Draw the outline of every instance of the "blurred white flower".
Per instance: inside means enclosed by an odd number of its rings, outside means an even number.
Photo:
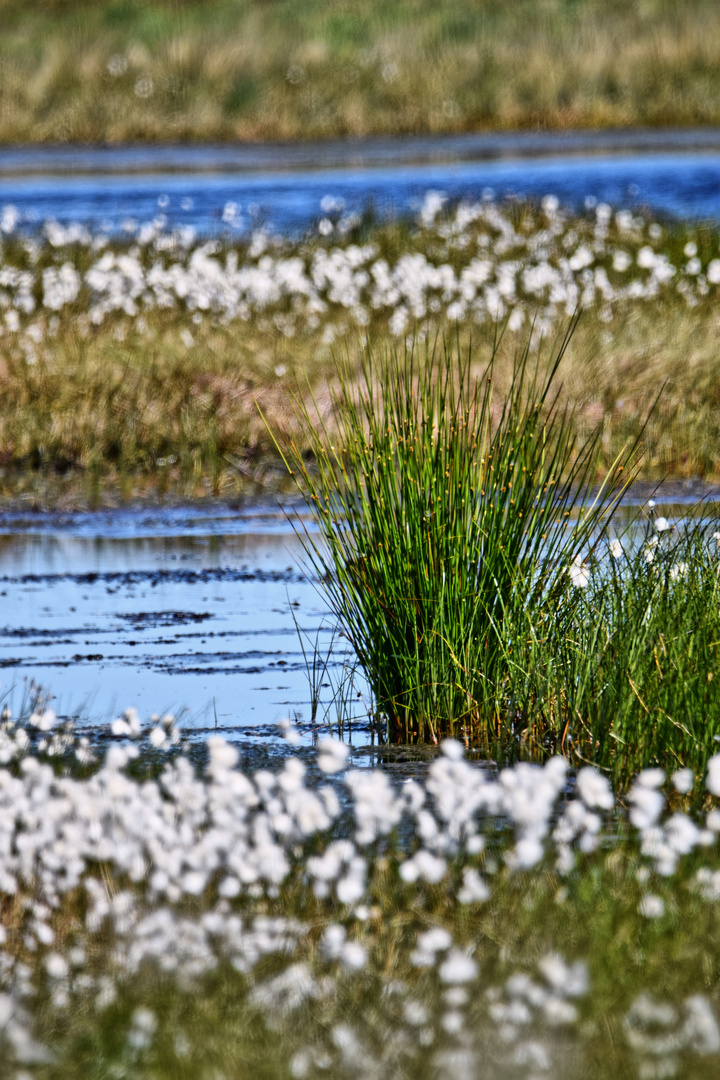
[[[707,765],[707,771],[706,786],[708,791],[714,795],[720,797],[720,754],[716,754],[709,759]]]
[[[645,917],[651,919],[656,919],[662,917],[665,912],[665,904],[661,897],[654,894],[646,894],[642,899],[638,908],[639,913]]]
[[[614,559],[618,559],[622,557],[624,552],[620,539],[614,538],[608,544],[610,554]]]
[[[589,567],[583,561],[579,553],[573,561],[568,570],[572,585],[578,588],[584,588],[588,585],[590,578],[590,574]]]
[[[319,740],[317,763],[321,771],[329,775],[338,773],[346,768],[349,756],[349,746],[337,739],[326,737]]]
[[[692,769],[688,768],[682,768],[674,771],[671,777],[674,786],[677,791],[682,794],[688,794],[692,788],[694,781],[694,775]]]
[[[167,736],[165,731],[160,725],[152,728],[148,736],[149,741],[153,748],[158,749],[165,745],[167,740]]]
[[[478,965],[472,958],[457,950],[452,950],[439,967],[439,975],[441,982],[448,984],[460,984],[474,980],[478,973]]]
[[[128,67],[128,61],[126,56],[122,54],[115,54],[109,59],[107,66],[107,71],[114,77],[119,77],[127,71]]]

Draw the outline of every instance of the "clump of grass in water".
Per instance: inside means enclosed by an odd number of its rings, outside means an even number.
[[[422,351],[416,345],[377,356],[365,349],[357,382],[348,361],[339,363],[333,436],[297,397],[296,407],[317,467],[310,467],[295,442],[286,439],[285,460],[312,509],[324,543],[320,545],[306,535],[306,552],[321,580],[331,609],[356,653],[392,740],[436,740],[454,734],[490,747],[515,738],[518,718],[524,728],[533,714],[555,715],[543,697],[556,689],[544,669],[533,679],[537,648],[552,649],[554,638],[570,623],[577,600],[566,567],[597,542],[627,484],[624,468],[616,464],[592,502],[585,494],[596,475],[596,437],[577,441],[570,412],[558,409],[553,387],[569,334],[545,374],[530,363],[528,348],[517,361],[504,405],[494,402],[493,359],[480,379],[473,374],[472,356],[447,339],[442,346]],[[547,734],[546,725],[532,731],[536,742]]]
[[[612,541],[603,557],[581,568],[573,611],[573,630],[558,641],[557,674],[573,692],[564,726],[571,739],[565,749],[612,771],[617,786],[625,789],[634,774],[649,764],[671,769],[688,765],[700,772],[717,749],[716,737],[720,732],[720,684],[716,676],[720,654],[720,587],[717,521],[685,521],[676,530],[663,518],[651,519],[639,543]]]

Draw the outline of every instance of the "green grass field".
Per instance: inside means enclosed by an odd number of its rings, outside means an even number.
[[[402,0],[389,5],[373,0],[307,0],[127,0],[0,0],[0,142],[233,140],[329,138],[335,136],[539,128],[705,125],[720,123],[720,7],[712,0]]]

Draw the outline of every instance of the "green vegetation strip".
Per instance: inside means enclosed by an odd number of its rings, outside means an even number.
[[[500,129],[720,124],[720,11],[715,0],[468,0],[401,0],[389,5],[373,0],[349,0],[340,6],[327,0],[299,4],[291,0],[80,0],[0,0],[0,142],[275,139]]]
[[[291,389],[316,403],[328,427],[335,425],[330,389],[338,384],[334,356],[349,349],[353,379],[361,376],[361,345],[368,340],[380,354],[416,334],[418,342],[449,332],[459,334],[463,350],[474,344],[474,376],[486,365],[499,324],[506,329],[495,355],[496,393],[501,399],[510,386],[514,357],[532,337],[532,349],[562,333],[578,305],[583,313],[557,374],[561,405],[569,404],[580,443],[598,431],[599,466],[607,470],[625,445],[641,439],[641,476],[646,480],[701,477],[713,482],[720,474],[720,430],[717,304],[720,293],[720,239],[716,227],[660,222],[601,204],[580,215],[566,212],[550,196],[538,204],[482,202],[448,207],[430,192],[416,218],[387,224],[335,211],[304,237],[292,241],[259,230],[238,242],[231,231],[209,240],[147,222],[123,243],[78,227],[48,222],[39,236],[24,237],[10,210],[3,216],[0,282],[0,494],[48,503],[89,502],[163,494],[186,497],[268,493],[283,474],[256,405],[274,428],[282,425],[307,451],[311,444],[292,414]]]

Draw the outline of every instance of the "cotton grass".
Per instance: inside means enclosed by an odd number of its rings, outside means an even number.
[[[288,423],[286,386],[307,377],[327,414],[327,382],[335,377],[331,352],[366,338],[382,348],[417,334],[429,340],[455,326],[463,339],[490,349],[497,319],[508,323],[498,362],[506,377],[534,322],[534,343],[559,331],[579,306],[584,319],[568,349],[562,400],[574,402],[576,423],[583,436],[600,429],[603,464],[606,469],[628,441],[637,439],[660,384],[666,385],[662,401],[643,434],[645,476],[711,476],[717,473],[715,308],[720,262],[716,229],[663,222],[602,204],[571,214],[549,195],[540,205],[477,199],[450,205],[440,193],[429,192],[413,218],[388,223],[345,213],[332,199],[332,233],[283,238],[264,228],[245,231],[218,206],[219,235],[201,236],[173,221],[169,196],[150,221],[126,222],[117,236],[76,223],[28,222],[10,206],[2,210],[0,277],[3,407],[0,411],[0,492],[55,500],[64,493],[86,499],[159,493],[229,495],[278,483],[278,469],[252,399],[257,396],[270,420]],[[685,248],[694,243],[702,270],[690,273]]]
[[[97,761],[88,768],[77,761],[78,738],[68,725],[60,755],[39,749],[39,729],[25,718],[2,729],[13,752],[0,769],[0,902],[0,1037],[6,1076],[45,1079],[86,1076],[94,1068],[115,1076],[237,1076],[238,1054],[253,1075],[368,1077],[645,1077],[663,1060],[666,1076],[712,1077],[720,1055],[717,989],[696,961],[714,964],[720,952],[716,918],[718,861],[715,799],[698,777],[695,810],[681,803],[662,770],[640,774],[632,791],[653,795],[653,811],[630,819],[600,772],[587,766],[574,778],[562,759],[498,770],[466,761],[460,744],[447,739],[423,776],[404,784],[348,761],[347,749],[321,748],[346,768],[328,780],[311,752],[254,772],[243,767],[238,748],[215,736],[207,745],[154,747],[148,738],[157,721],[144,722],[131,744],[103,735],[91,747]]]

